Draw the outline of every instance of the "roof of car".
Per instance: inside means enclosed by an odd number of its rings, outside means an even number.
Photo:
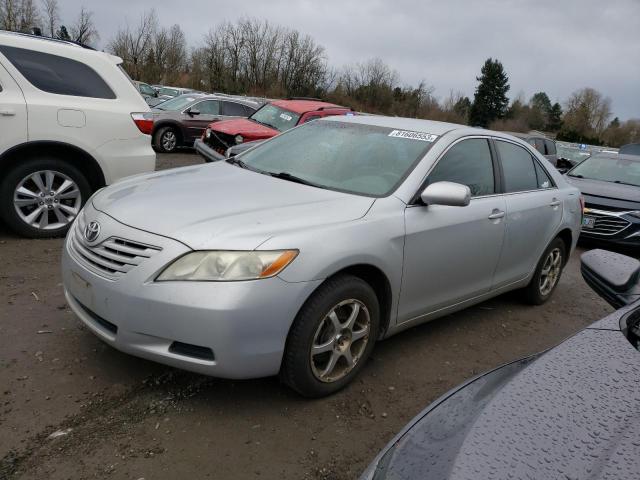
[[[470,127],[463,125],[438,121],[399,117],[395,117],[374,115],[367,116],[363,115],[342,115],[326,117],[321,121],[336,121],[348,123],[353,123],[378,126],[397,129],[401,129],[438,135],[442,135],[453,130],[463,129],[467,130],[471,133],[487,134],[492,132],[483,129]]]
[[[270,103],[274,105],[288,110],[298,114],[302,114],[308,112],[317,110],[321,108],[325,108],[330,107],[348,109],[347,107],[317,100],[275,100]]]

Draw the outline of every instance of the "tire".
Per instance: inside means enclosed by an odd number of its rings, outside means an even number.
[[[92,190],[84,174],[73,166],[57,158],[31,158],[12,168],[0,182],[0,215],[9,227],[18,234],[30,238],[44,238],[64,235],[86,201],[90,197]],[[21,187],[20,192],[16,191]]]
[[[179,145],[180,139],[177,131],[174,127],[166,126],[158,129],[153,136],[153,146],[156,151],[162,153],[174,153]]]
[[[380,309],[377,297],[370,285],[360,278],[349,275],[341,275],[330,279],[320,286],[305,303],[298,314],[289,332],[280,374],[282,381],[300,394],[307,397],[323,397],[336,392],[350,383],[363,367],[372,351],[378,336],[380,321]],[[318,352],[312,355],[312,345],[317,345]],[[329,370],[332,361],[334,366]]]
[[[558,284],[564,267],[566,263],[566,248],[564,242],[559,238],[555,238],[546,249],[538,263],[533,276],[528,286],[523,289],[523,296],[525,301],[530,304],[536,305],[540,305],[544,303],[550,298]],[[546,268],[551,268],[550,273],[552,276],[545,274]],[[549,284],[545,283],[545,279],[553,283]]]

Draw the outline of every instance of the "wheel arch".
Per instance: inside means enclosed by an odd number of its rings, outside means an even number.
[[[573,242],[573,236],[572,232],[569,228],[565,228],[557,234],[556,238],[560,238],[563,242],[565,246],[565,253],[566,253],[564,261],[564,266],[568,262],[569,256]]]
[[[171,127],[175,130],[178,137],[179,144],[184,144],[184,133],[180,124],[180,123],[174,120],[161,120],[156,123],[154,122],[153,130],[152,135],[152,140],[158,131],[162,128],[167,127]]]
[[[91,187],[94,191],[106,185],[104,174],[102,169],[94,157],[84,150],[74,145],[64,142],[45,140],[40,140],[20,144],[15,146],[4,152],[0,156],[0,177],[3,177],[12,168],[28,158],[34,158],[38,156],[48,157],[52,157],[72,165],[85,175]]]

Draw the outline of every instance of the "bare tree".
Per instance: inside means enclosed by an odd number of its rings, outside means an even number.
[[[592,88],[583,88],[583,89],[573,92],[565,104],[564,128],[568,131],[572,131],[581,136],[595,138],[599,137],[605,129],[611,116],[611,100]]]
[[[93,21],[93,12],[88,10],[83,6],[82,6],[75,22],[71,26],[69,32],[72,40],[84,44],[89,44],[93,43],[99,39],[99,35],[97,30]]]
[[[56,26],[60,19],[59,14],[59,9],[58,0],[42,0],[42,4],[44,12],[46,24],[50,36],[53,37],[55,36]]]
[[[29,31],[34,27],[39,27],[40,17],[38,9],[33,0],[22,0],[20,5],[19,18],[19,30],[25,32]]]
[[[109,50],[123,59],[126,69],[132,77],[138,79],[142,78],[145,63],[148,58],[152,43],[153,35],[157,27],[157,18],[155,10],[149,10],[142,15],[137,26],[133,30],[127,23],[125,27],[119,30],[109,44]]]
[[[15,31],[19,30],[20,24],[20,5],[18,0],[2,0],[0,4],[0,29],[11,31]]]

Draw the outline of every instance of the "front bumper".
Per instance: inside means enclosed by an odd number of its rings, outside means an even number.
[[[218,377],[240,379],[274,375],[279,371],[287,335],[292,322],[304,302],[321,281],[289,283],[277,277],[255,281],[227,282],[153,282],[154,278],[170,261],[191,250],[179,242],[128,227],[89,207],[91,220],[100,221],[105,242],[111,238],[129,239],[159,248],[157,253],[120,276],[108,278],[80,255],[74,241],[75,223],[66,239],[63,251],[62,270],[65,295],[72,310],[91,331],[105,342],[124,352],[171,366]],[[211,357],[200,355],[202,351],[211,352]]]
[[[193,146],[197,153],[201,155],[205,160],[207,162],[213,162],[223,160],[225,160],[225,156],[219,153],[209,146],[201,139],[196,139]]]

